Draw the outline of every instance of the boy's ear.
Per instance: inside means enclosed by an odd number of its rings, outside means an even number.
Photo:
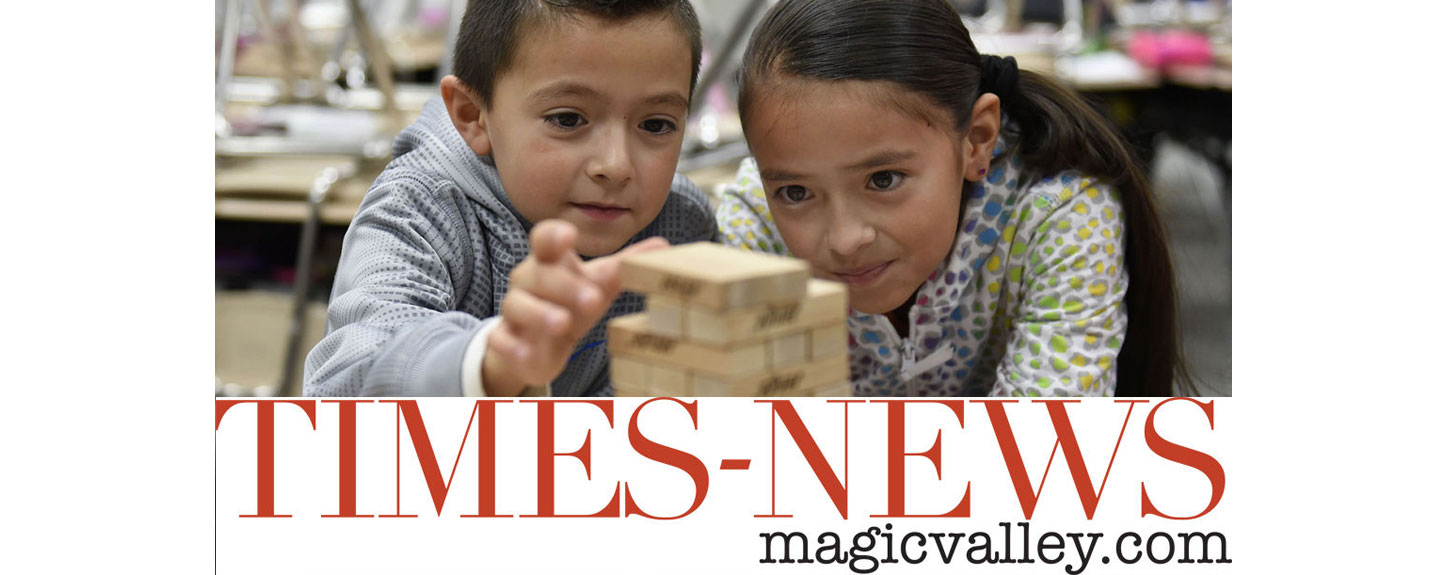
[[[440,81],[440,92],[453,125],[472,150],[479,156],[491,156],[491,143],[486,124],[489,114],[486,104],[478,95],[455,76],[449,74]]]
[[[980,96],[974,104],[969,126],[963,147],[965,168],[964,179],[975,182],[982,181],[991,163],[994,150],[1001,128],[1001,103],[998,97],[988,92]]]

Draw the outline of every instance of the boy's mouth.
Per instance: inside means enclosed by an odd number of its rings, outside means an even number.
[[[832,272],[836,279],[847,284],[852,288],[862,287],[871,284],[880,278],[893,261],[888,261],[878,264]]]
[[[570,204],[587,217],[597,221],[604,222],[612,221],[630,212],[630,209],[614,205],[595,203],[576,203],[574,202]]]

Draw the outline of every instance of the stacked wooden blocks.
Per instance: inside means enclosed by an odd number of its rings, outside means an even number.
[[[803,261],[697,242],[624,259],[621,272],[623,289],[647,294],[647,311],[614,319],[608,325],[608,346],[612,354],[610,376],[617,396],[849,396],[846,316],[849,296],[844,284],[811,278],[808,266]]]

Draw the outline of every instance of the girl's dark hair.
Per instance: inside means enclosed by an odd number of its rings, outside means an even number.
[[[1073,168],[1116,188],[1125,214],[1125,265],[1131,279],[1124,299],[1130,324],[1117,360],[1117,396],[1170,396],[1174,378],[1188,382],[1181,358],[1174,274],[1163,229],[1146,178],[1129,145],[1110,122],[1077,95],[1054,81],[1032,72],[1006,70],[1006,62],[979,55],[958,13],[944,0],[783,0],[769,11],[749,41],[739,77],[740,113],[745,120],[756,85],[783,77],[888,82],[927,97],[949,112],[957,133],[967,130],[975,101],[999,75],[1001,108],[1014,125],[1004,124],[1005,132],[1024,164],[1028,182]]]

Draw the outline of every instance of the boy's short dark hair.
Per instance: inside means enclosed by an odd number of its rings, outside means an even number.
[[[689,0],[468,0],[455,46],[453,74],[490,105],[497,78],[511,66],[520,38],[535,25],[555,22],[559,18],[580,15],[594,16],[607,22],[624,22],[639,16],[658,14],[672,18],[691,44],[691,88],[693,92],[700,66],[702,49],[700,24]]]

